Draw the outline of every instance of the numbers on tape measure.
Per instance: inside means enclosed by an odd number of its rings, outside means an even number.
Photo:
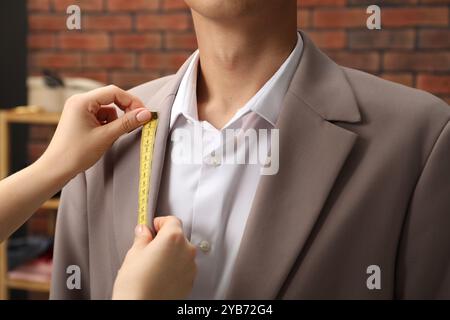
[[[158,121],[156,114],[153,114],[153,119],[148,123],[143,126],[142,131],[140,151],[140,158],[139,187],[138,220],[138,224],[143,225],[147,225],[148,223],[147,219],[148,209],[148,201],[150,189],[151,169],[153,157],[153,152],[155,141],[157,127]]]

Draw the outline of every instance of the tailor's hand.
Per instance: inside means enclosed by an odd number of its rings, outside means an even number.
[[[100,158],[120,136],[137,128],[151,119],[151,112],[147,110],[139,99],[115,86],[111,85],[103,88],[96,89],[86,93],[74,95],[66,101],[59,124],[48,148],[39,161],[47,163],[49,168],[62,172],[70,178],[87,169],[97,162]],[[119,119],[116,110],[112,102],[126,113]]]
[[[191,291],[196,273],[196,266],[195,262],[196,248],[188,242],[183,233],[180,220],[172,216],[155,218],[154,223],[157,234],[153,241],[151,231],[145,226],[137,226],[134,244],[127,254],[115,281],[112,298],[122,300],[185,299]]]

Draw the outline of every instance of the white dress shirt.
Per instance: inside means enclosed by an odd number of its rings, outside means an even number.
[[[233,117],[222,129],[217,129],[208,122],[198,120],[196,91],[199,54],[197,50],[183,77],[172,108],[170,123],[170,137],[160,189],[157,213],[159,216],[174,215],[182,221],[185,234],[198,249],[196,259],[198,271],[190,299],[223,299],[225,295],[246,223],[261,174],[261,165],[269,165],[263,161],[251,161],[253,155],[257,157],[260,144],[271,140],[274,127],[279,115],[283,100],[301,57],[303,42],[299,34],[297,44],[290,55],[275,74],[265,84]],[[220,153],[226,143],[238,141],[248,129],[267,130],[268,139],[258,139],[258,143],[239,144],[230,152]],[[247,152],[248,157],[244,164],[226,160],[241,152]],[[227,135],[226,131],[235,133],[241,128],[240,134]],[[197,150],[190,153],[185,150]]]

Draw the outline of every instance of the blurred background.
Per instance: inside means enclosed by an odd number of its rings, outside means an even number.
[[[74,93],[85,91],[106,84],[115,84],[126,89],[174,72],[197,46],[192,23],[188,9],[182,0],[2,0],[0,6],[0,38],[1,42],[0,61],[0,114],[0,178],[16,171],[37,159],[46,147],[57,123],[64,99]],[[450,57],[449,0],[299,0],[297,14],[300,28],[307,32],[321,49],[339,64],[363,70],[389,80],[428,91],[450,103]],[[47,299],[50,278],[52,238],[58,202],[57,196],[40,209],[34,217],[11,238],[0,246],[0,299]],[[381,6],[382,30],[368,30],[366,26],[367,7],[374,4]],[[81,30],[67,30],[67,7],[75,4],[81,8]],[[31,105],[35,107],[14,108]]]

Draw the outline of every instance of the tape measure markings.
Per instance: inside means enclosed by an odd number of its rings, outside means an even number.
[[[143,126],[142,131],[140,151],[139,192],[138,215],[138,225],[148,225],[148,201],[150,189],[151,175],[151,171],[156,133],[158,122],[157,114],[153,113],[153,117],[151,121]]]

